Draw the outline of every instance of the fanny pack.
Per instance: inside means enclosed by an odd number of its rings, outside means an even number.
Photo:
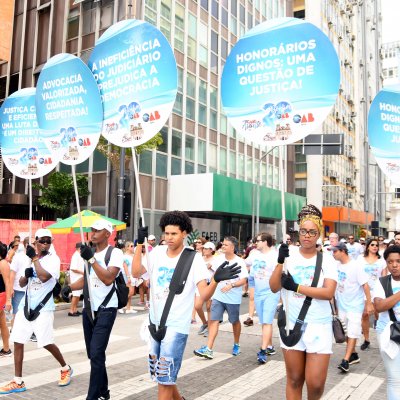
[[[32,310],[28,307],[28,303],[27,296],[28,298],[28,293],[26,293],[25,297],[24,312],[25,318],[29,321],[33,321],[37,319],[40,314],[41,309],[43,308],[52,296],[56,297],[60,295],[61,290],[61,286],[59,282],[57,280],[56,283],[53,289],[49,291],[43,299],[37,306],[34,310]]]
[[[158,327],[149,320],[149,326],[148,326],[150,333],[154,340],[161,342],[165,336],[167,330],[166,321],[174,298],[176,294],[180,294],[183,292],[190,269],[194,259],[196,252],[188,248],[185,248],[182,253],[178,261],[169,286],[169,293],[164,307],[159,326]]]
[[[282,341],[286,346],[291,347],[295,346],[299,341],[303,333],[303,327],[305,318],[312,301],[312,297],[307,296],[304,301],[302,307],[296,320],[296,322],[292,330],[289,330],[289,334],[287,336],[286,329],[286,315],[285,311],[282,305],[278,312],[278,324],[280,335]],[[316,266],[313,279],[310,287],[316,287],[319,279],[322,267],[322,253],[318,251],[317,255]]]

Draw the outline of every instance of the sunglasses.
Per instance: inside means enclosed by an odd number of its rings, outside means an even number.
[[[37,241],[41,244],[50,244],[52,243],[52,239],[50,238],[48,239],[40,239]]]
[[[370,244],[369,247],[378,247],[378,244]]]

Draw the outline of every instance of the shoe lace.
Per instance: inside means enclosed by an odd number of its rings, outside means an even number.
[[[9,389],[14,389],[19,387],[23,385],[21,384],[16,383],[18,382],[12,381],[10,383],[6,385],[6,388]]]
[[[65,380],[68,376],[70,372],[69,368],[68,370],[64,371],[62,369],[61,374],[61,380]]]

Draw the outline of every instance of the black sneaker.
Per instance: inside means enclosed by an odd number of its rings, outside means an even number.
[[[339,369],[346,373],[349,371],[349,363],[348,361],[343,359],[341,363],[338,366]]]
[[[37,339],[35,334],[34,332],[31,336],[30,341],[33,342],[37,342]]]
[[[104,394],[100,396],[98,400],[110,400],[110,392],[108,389],[107,393]]]
[[[363,351],[367,349],[369,347],[370,343],[370,342],[365,340],[364,342],[360,347],[361,350]]]
[[[358,355],[358,353],[354,352],[356,353],[352,353],[349,359],[349,365],[351,365],[355,364],[360,363],[360,359]]]
[[[10,357],[12,355],[12,351],[10,349],[7,351],[6,351],[3,349],[1,349],[0,352],[0,357]]]

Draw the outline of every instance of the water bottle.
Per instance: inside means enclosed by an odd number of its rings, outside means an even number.
[[[8,311],[5,308],[5,306],[3,307],[5,314],[7,323],[8,322],[9,322],[13,319],[13,315],[11,311],[12,310]]]

